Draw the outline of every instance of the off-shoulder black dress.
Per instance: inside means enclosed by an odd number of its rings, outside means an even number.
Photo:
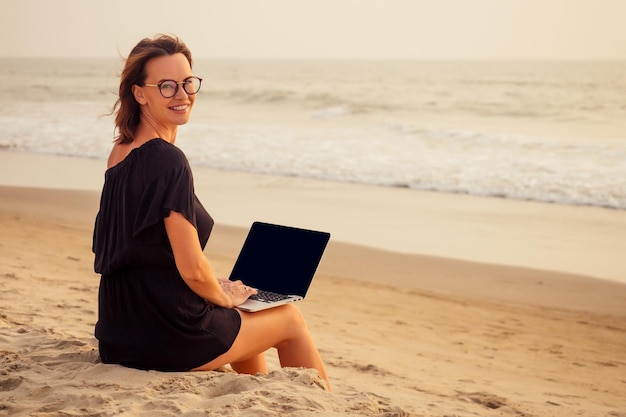
[[[169,371],[185,371],[205,364],[228,350],[239,332],[241,319],[236,310],[214,306],[193,292],[182,279],[176,267],[172,250],[165,229],[164,220],[172,210],[180,213],[196,227],[201,247],[205,246],[214,223],[195,195],[192,174],[186,157],[180,149],[164,140],[156,138],[135,149],[119,164],[107,170],[93,235],[94,270],[101,275],[99,294],[98,319],[95,329],[102,361],[136,368]]]

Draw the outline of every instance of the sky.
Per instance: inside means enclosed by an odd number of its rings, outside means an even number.
[[[174,33],[187,43],[196,58],[287,59],[523,59],[626,59],[626,0],[189,0],[183,1],[139,0],[0,0],[1,35],[0,57],[125,57],[139,39],[159,33]]]

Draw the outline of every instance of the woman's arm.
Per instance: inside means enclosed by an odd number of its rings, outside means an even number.
[[[226,293],[212,271],[211,265],[203,253],[198,238],[197,230],[183,215],[172,210],[169,216],[164,219],[166,231],[173,251],[176,265],[179,272],[186,283],[195,293],[216,305],[232,308],[242,303],[252,294],[257,293],[254,289],[243,286],[240,282],[229,285]]]

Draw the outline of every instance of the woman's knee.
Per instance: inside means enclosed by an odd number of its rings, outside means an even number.
[[[303,315],[300,309],[294,304],[289,303],[283,306],[290,318],[293,323],[298,326],[302,326],[306,327],[306,323]]]
[[[298,307],[292,304],[287,304],[282,306],[278,307],[276,313],[280,314],[281,318],[280,319],[283,324],[283,330],[287,332],[291,337],[296,336],[302,333],[308,333],[308,329],[304,317]]]

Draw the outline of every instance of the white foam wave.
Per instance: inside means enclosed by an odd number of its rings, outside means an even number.
[[[194,164],[228,169],[438,191],[626,209],[626,140],[602,141],[593,137],[563,140],[559,138],[489,133],[477,130],[426,128],[417,122],[423,115],[440,116],[451,127],[460,115],[471,120],[495,121],[507,126],[510,121],[558,120],[574,130],[581,123],[622,123],[625,105],[621,72],[612,73],[613,66],[569,66],[565,72],[558,66],[538,64],[508,66],[504,64],[463,66],[463,71],[447,63],[267,63],[220,63],[204,70],[211,75],[198,100],[214,100],[212,107],[226,101],[228,111],[258,109],[248,103],[268,105],[267,109],[297,109],[297,113],[311,116],[304,127],[289,127],[281,122],[271,126],[271,118],[258,126],[245,121],[231,124],[202,123],[202,117],[181,128],[178,142]],[[102,93],[115,90],[116,76],[98,62],[86,62],[83,67],[76,62],[0,61],[0,72],[16,80],[0,100],[0,148],[106,159],[114,135],[112,118],[98,119],[98,115],[108,112],[115,96]],[[379,121],[400,119],[401,123],[383,123]],[[202,65],[196,70],[202,75]]]

